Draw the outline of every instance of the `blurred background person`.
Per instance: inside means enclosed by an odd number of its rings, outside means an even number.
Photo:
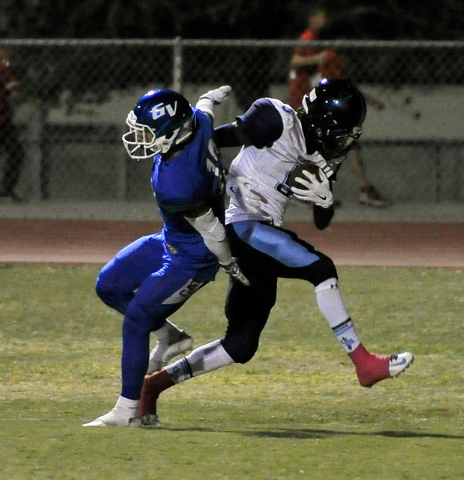
[[[332,49],[322,50],[309,46],[302,47],[297,46],[290,63],[290,78],[288,88],[288,104],[297,111],[301,106],[303,96],[309,92],[323,78],[347,78],[345,60]],[[349,152],[348,157],[360,189],[359,196],[359,202],[365,205],[378,208],[386,208],[389,204],[367,180],[364,167],[360,159],[359,146]],[[328,23],[328,11],[323,5],[312,6],[309,12],[307,28],[300,36],[299,40],[308,41],[318,39],[322,41],[324,29]],[[383,105],[379,102],[366,97],[366,101],[376,108],[382,109]]]
[[[0,186],[0,200],[8,199],[15,202],[23,200],[17,194],[15,190],[20,177],[24,156],[24,150],[21,143],[18,130],[13,122],[13,112],[9,96],[19,96],[19,83],[16,78],[10,63],[11,50],[3,46],[0,50],[0,144],[1,152],[5,154],[3,173]]]

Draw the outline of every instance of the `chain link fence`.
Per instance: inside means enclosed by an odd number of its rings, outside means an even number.
[[[213,87],[229,83],[233,88],[232,99],[217,109],[216,124],[230,122],[258,97],[269,96],[286,101],[290,59],[298,41],[266,41],[186,40],[178,38],[171,40],[4,40],[3,45],[12,49],[11,64],[21,85],[22,99],[13,101],[14,122],[18,126],[25,156],[16,190],[19,195],[30,202],[53,201],[61,202],[86,201],[153,201],[149,180],[151,163],[129,161],[121,141],[127,114],[141,95],[152,88],[171,88],[181,91],[193,105],[201,93]],[[349,75],[369,98],[381,102],[383,109],[369,108],[360,152],[369,178],[392,201],[459,202],[464,200],[462,113],[464,109],[464,42],[402,42],[314,41],[309,45],[319,48],[334,48],[345,59]],[[350,168],[345,166],[339,188],[339,196],[349,199],[357,196],[357,186]],[[7,164],[7,150],[0,150],[0,168]],[[227,165],[235,153],[233,149],[224,152],[224,161]]]

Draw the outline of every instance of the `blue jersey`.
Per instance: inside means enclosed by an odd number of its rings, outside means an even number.
[[[220,162],[217,148],[213,140],[213,120],[201,110],[194,109],[193,121],[194,127],[194,136],[182,149],[179,154],[166,159],[159,154],[154,157],[152,172],[152,186],[159,208],[160,214],[163,219],[165,240],[169,250],[173,254],[184,257],[189,257],[194,260],[203,263],[217,262],[216,257],[208,250],[201,236],[184,217],[194,210],[204,207],[213,209],[214,214],[224,223],[224,204],[223,199],[225,175],[225,170]]]

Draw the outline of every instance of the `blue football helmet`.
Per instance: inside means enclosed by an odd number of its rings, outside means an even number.
[[[188,101],[180,94],[170,90],[164,89],[162,90],[151,90],[142,96],[128,116],[126,122],[129,127],[129,131],[123,135],[122,140],[130,157],[137,160],[150,158],[157,154],[165,154],[188,140],[193,132],[193,113],[192,108]]]

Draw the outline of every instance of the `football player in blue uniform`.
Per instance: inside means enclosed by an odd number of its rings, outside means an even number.
[[[83,426],[139,426],[137,415],[143,381],[148,369],[150,332],[154,332],[159,341],[151,361],[160,363],[191,348],[194,340],[166,319],[183,305],[192,294],[214,279],[220,265],[236,281],[249,284],[231,253],[224,226],[224,213],[225,171],[220,162],[217,148],[213,139],[213,106],[225,101],[230,91],[230,86],[224,86],[202,95],[194,108],[181,94],[168,90],[150,91],[141,97],[127,118],[128,131],[123,137],[123,142],[131,158],[138,160],[153,158],[151,184],[165,225],[160,233],[144,236],[122,249],[101,271],[97,279],[96,292],[104,303],[124,315],[122,357],[122,390],[115,407],[110,412]]]
[[[260,335],[275,304],[278,278],[291,278],[305,280],[313,284],[318,306],[341,345],[353,362],[360,384],[365,387],[370,387],[379,381],[398,376],[410,365],[414,357],[409,351],[394,355],[375,355],[368,352],[358,337],[340,291],[336,267],[330,258],[282,227],[285,210],[292,198],[312,204],[315,224],[320,229],[327,228],[334,214],[331,183],[344,157],[361,133],[366,113],[365,101],[359,90],[347,80],[333,79],[321,81],[303,100],[303,107],[296,112],[278,100],[266,98],[255,101],[247,112],[233,123],[217,128],[215,137],[218,147],[244,145],[232,163],[227,182],[230,204],[226,214],[226,222],[233,255],[239,259],[244,273],[252,285],[245,287],[236,282],[230,284],[226,303],[227,329],[224,338],[199,347],[186,356],[145,380],[140,405],[140,415],[144,425],[159,425],[156,408],[157,399],[162,391],[183,381],[233,363],[247,363],[258,349]]]

